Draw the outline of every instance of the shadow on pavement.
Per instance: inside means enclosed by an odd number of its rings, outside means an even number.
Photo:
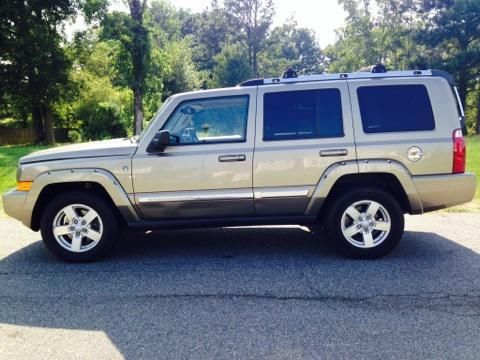
[[[400,245],[390,256],[374,261],[355,261],[339,257],[320,234],[298,227],[271,227],[267,228],[233,228],[124,234],[111,257],[103,261],[90,264],[67,264],[56,261],[47,254],[41,242],[35,242],[0,261],[0,323],[43,328],[97,330],[105,332],[121,354],[128,358],[273,358],[315,358],[328,356],[332,350],[337,355],[348,355],[347,350],[359,344],[352,332],[357,326],[369,334],[359,355],[368,356],[382,350],[394,357],[395,352],[387,352],[388,344],[379,345],[380,338],[392,330],[392,323],[402,318],[396,341],[414,341],[419,333],[448,326],[450,320],[446,316],[444,325],[431,319],[430,299],[427,304],[417,302],[413,309],[403,300],[413,298],[432,298],[467,293],[476,284],[480,268],[478,254],[448,239],[432,233],[406,232]],[[445,347],[444,351],[450,351],[440,338],[423,345],[424,351]],[[408,316],[409,312],[421,311],[426,320],[422,323]]]

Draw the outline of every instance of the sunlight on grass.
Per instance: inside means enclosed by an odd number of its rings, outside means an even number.
[[[477,178],[477,186],[476,199],[480,201],[480,141],[480,135],[475,136],[467,137],[467,167],[468,171],[476,173]]]
[[[40,150],[47,148],[47,146],[37,145],[29,145],[27,146],[12,146],[0,147],[0,194],[2,194],[7,191],[8,191],[16,186],[16,169],[17,163],[19,158],[28,154],[35,151]],[[3,212],[3,206],[1,196],[0,197],[0,214],[4,213]]]
[[[480,134],[475,136],[469,136],[466,138],[467,144],[467,171],[475,173],[477,177],[477,186],[475,198],[472,202],[443,210],[447,212],[480,212]]]

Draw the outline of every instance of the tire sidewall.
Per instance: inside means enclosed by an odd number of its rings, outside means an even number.
[[[391,252],[397,245],[401,239],[404,229],[404,221],[403,212],[394,197],[384,191],[373,188],[361,188],[350,191],[334,200],[327,217],[326,228],[328,237],[342,254],[352,258],[363,259],[372,259],[384,256]],[[342,217],[346,209],[354,203],[363,200],[368,200],[375,201],[382,205],[388,213],[391,221],[391,228],[387,237],[382,243],[375,247],[366,249],[357,247],[350,243],[344,236],[341,229],[341,225]]]
[[[98,260],[108,252],[114,244],[118,233],[118,222],[110,205],[102,198],[94,194],[86,192],[70,192],[53,199],[45,208],[41,218],[41,232],[42,238],[46,247],[55,257],[68,262],[86,262]],[[53,234],[53,221],[55,217],[62,208],[72,204],[81,204],[89,206],[97,212],[101,219],[103,224],[103,233],[101,239],[95,247],[87,251],[79,253],[71,252],[64,248],[58,243]]]

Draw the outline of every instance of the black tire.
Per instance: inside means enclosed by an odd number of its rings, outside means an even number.
[[[110,204],[102,197],[92,193],[91,192],[71,192],[60,195],[52,200],[44,209],[41,219],[40,228],[43,241],[47,249],[56,257],[61,260],[68,262],[88,262],[97,260],[105,256],[116,242],[119,225],[118,220]],[[85,205],[94,210],[98,215],[93,226],[101,221],[101,227],[102,231],[97,244],[92,248],[82,252],[75,252],[67,249],[58,242],[54,235],[53,229],[56,216],[66,207],[74,204]],[[89,242],[93,245],[94,241],[85,236],[80,243],[81,245]],[[76,211],[81,212],[81,209]],[[68,240],[67,234],[65,237]]]
[[[331,200],[327,210],[324,224],[328,238],[338,250],[342,254],[348,257],[358,259],[372,259],[379,258],[388,254],[397,246],[403,234],[404,228],[404,218],[402,210],[395,198],[385,191],[379,189],[366,187],[351,190]],[[386,211],[390,221],[390,229],[386,236],[383,236],[383,240],[375,246],[367,248],[363,248],[352,244],[342,232],[342,218],[347,209],[353,204],[364,201],[373,201],[381,205]],[[372,231],[370,232],[380,237],[381,233]],[[363,229],[359,234],[363,239]]]

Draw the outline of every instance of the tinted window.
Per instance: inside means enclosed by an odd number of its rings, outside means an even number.
[[[245,141],[248,112],[248,96],[236,96],[232,97],[211,98],[185,101],[180,104],[169,118],[162,129],[169,130],[172,144],[191,144],[225,142],[240,142]]]
[[[300,139],[343,136],[343,126],[340,91],[337,89],[324,89],[320,90],[294,91],[288,92],[266,93],[264,96],[264,140],[277,140]]]
[[[360,87],[357,91],[364,132],[369,133],[392,132],[430,130],[435,128],[434,118],[430,101],[426,88],[422,85],[399,85],[397,86],[378,86]]]

